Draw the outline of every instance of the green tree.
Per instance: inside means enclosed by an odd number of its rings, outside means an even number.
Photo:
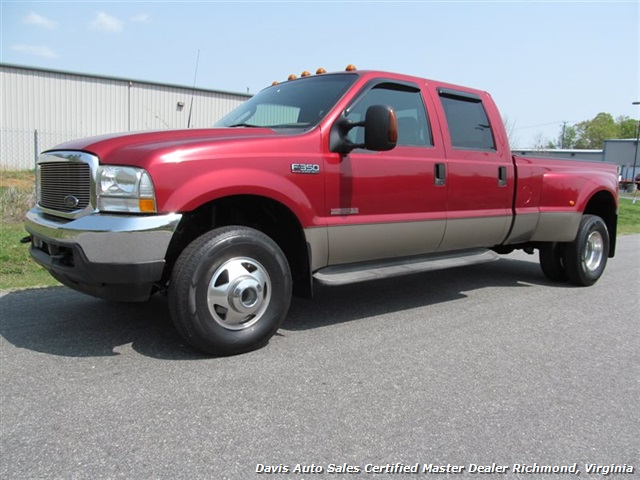
[[[593,119],[580,122],[573,125],[564,124],[559,131],[557,143],[550,143],[550,145],[556,148],[599,149],[604,148],[604,141],[608,139],[623,139],[636,138],[638,125],[638,121],[625,116],[620,116],[614,119],[610,113],[600,112]]]
[[[600,112],[593,119],[581,122],[575,125],[578,134],[578,138],[576,142],[576,148],[583,149],[602,149],[604,145],[604,140],[607,139],[617,138],[619,129],[612,115],[608,113]]]
[[[577,148],[575,147],[578,137],[578,133],[576,127],[564,124],[561,130],[556,148],[570,149]]]
[[[618,138],[625,139],[636,138],[638,125],[638,121],[634,120],[627,116],[620,116],[616,118],[616,123],[618,124],[620,129]]]

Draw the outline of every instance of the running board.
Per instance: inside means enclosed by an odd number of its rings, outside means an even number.
[[[316,272],[313,276],[315,280],[324,285],[341,285],[366,281],[375,279],[395,277],[408,274],[473,265],[498,260],[499,256],[494,251],[483,249],[474,249],[447,253],[426,255],[413,257],[404,257],[382,261],[375,261],[326,267]]]

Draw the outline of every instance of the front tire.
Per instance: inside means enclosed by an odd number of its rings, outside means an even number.
[[[177,329],[189,344],[206,353],[219,356],[239,354],[264,346],[279,328],[286,316],[291,299],[292,283],[290,270],[284,253],[272,239],[257,230],[245,227],[234,226],[215,229],[194,240],[182,253],[174,266],[169,287],[169,305],[172,319]]]
[[[589,286],[594,284],[601,276],[606,266],[609,249],[609,234],[605,223],[600,217],[593,215],[584,215],[581,220],[577,235],[573,242],[566,244],[563,260],[565,271],[570,282],[579,286]]]

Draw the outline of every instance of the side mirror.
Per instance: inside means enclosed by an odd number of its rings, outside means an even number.
[[[343,115],[337,120],[332,129],[330,136],[330,150],[333,152],[344,153],[348,153],[357,148],[363,148],[375,151],[387,151],[392,149],[397,145],[398,131],[397,121],[394,111],[390,106],[380,105],[369,106],[366,112],[364,121],[358,122],[353,122],[349,120]],[[354,143],[346,138],[350,130],[357,127],[364,127],[364,144]]]
[[[369,150],[380,151],[387,151],[392,149],[396,146],[398,138],[398,127],[395,113],[391,107],[382,105],[373,105],[368,108],[365,117],[365,148]]]

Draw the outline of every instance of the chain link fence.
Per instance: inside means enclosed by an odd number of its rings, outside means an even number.
[[[35,168],[35,163],[38,155],[43,151],[51,148],[61,143],[71,140],[88,136],[88,134],[81,132],[59,132],[35,130],[20,130],[2,129],[0,132],[0,169],[5,170],[31,170]]]

